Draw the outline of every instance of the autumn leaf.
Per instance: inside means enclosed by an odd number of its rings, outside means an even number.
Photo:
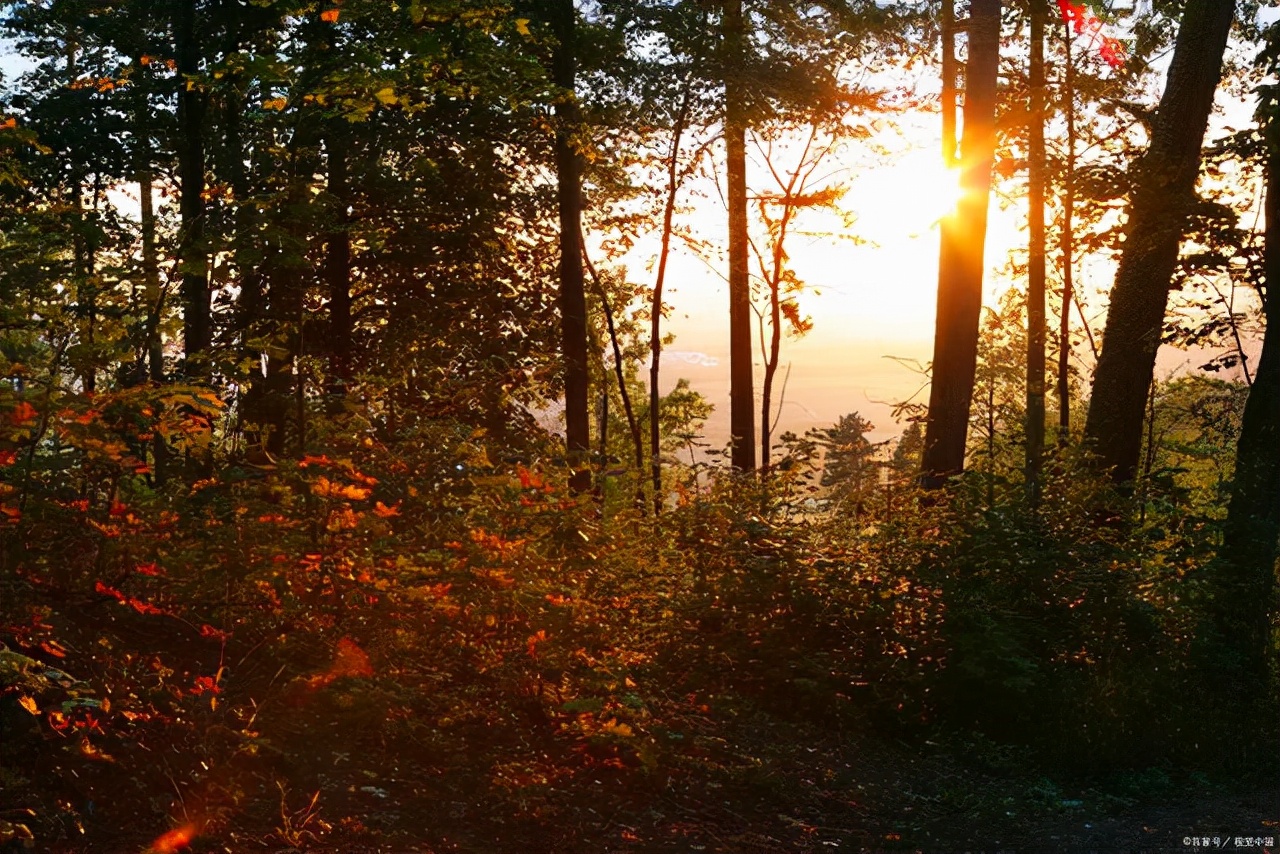
[[[371,493],[370,489],[353,485],[341,484],[333,482],[322,476],[312,486],[312,493],[319,497],[334,498],[343,498],[355,501],[367,499]]]
[[[530,18],[517,18],[515,21],[515,26],[518,33],[524,37],[529,37],[531,34],[529,27]]]
[[[10,420],[15,424],[24,424],[29,422],[35,418],[38,414],[37,410],[26,401],[21,401],[10,414]]]
[[[388,86],[378,90],[375,94],[375,98],[382,104],[389,107],[397,104],[399,100],[393,87]]]
[[[321,12],[320,17],[322,21],[329,23],[335,23],[338,21],[340,14],[340,10],[336,9],[330,9]]]
[[[630,737],[634,735],[632,728],[628,725],[624,723],[619,723],[612,718],[601,727],[601,731],[605,733],[621,737]]]
[[[24,695],[19,697],[18,702],[28,713],[34,716],[39,716],[39,709],[35,700],[29,696]]]
[[[262,108],[266,110],[283,111],[287,105],[287,99],[283,98],[275,98],[262,101]]]
[[[374,514],[381,518],[390,518],[400,515],[400,509],[402,502],[398,502],[394,505],[390,507],[379,501],[375,503]]]
[[[547,639],[547,635],[544,629],[539,631],[527,639],[527,653],[530,658],[537,658],[537,645]]]

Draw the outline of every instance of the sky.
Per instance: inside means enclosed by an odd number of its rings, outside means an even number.
[[[814,320],[813,330],[801,339],[784,338],[775,394],[788,365],[791,369],[777,434],[829,425],[854,410],[875,424],[872,441],[889,439],[905,428],[891,416],[894,404],[911,399],[928,402],[927,380],[919,370],[931,360],[938,264],[939,221],[954,200],[954,181],[942,166],[940,116],[918,112],[899,118],[866,143],[856,143],[832,164],[831,179],[849,186],[840,206],[854,218],[852,229],[843,228],[834,216],[812,229],[839,231],[845,239],[797,238],[787,244],[795,270],[811,289],[800,296],[802,311]],[[723,260],[707,262],[684,251],[674,258],[669,272],[668,301],[675,309],[665,327],[677,336],[664,357],[664,391],[684,376],[717,407],[704,432],[713,448],[727,444],[729,433],[728,299]],[[1012,250],[1025,250],[1025,210],[993,198],[985,253],[987,268],[983,305],[994,306],[1008,287],[1024,287],[1005,271]],[[1076,287],[1082,293],[1091,327],[1099,336],[1105,324],[1105,294],[1114,277],[1114,263],[1082,258],[1076,269]],[[696,230],[720,244],[726,237],[725,209],[718,193],[710,191],[692,220]],[[1162,378],[1193,371],[1217,351],[1165,348],[1158,354],[1157,375]],[[1220,92],[1217,115],[1211,120],[1210,140],[1228,126],[1243,127],[1251,123],[1252,105]],[[641,241],[627,259],[634,280],[653,282],[644,266],[656,252],[656,243]],[[767,184],[758,154],[749,165],[749,191]],[[756,347],[757,408],[764,360]],[[1091,370],[1092,355],[1078,352],[1077,365]],[[1263,19],[1280,18],[1280,10],[1268,9]],[[847,240],[851,232],[864,242]]]

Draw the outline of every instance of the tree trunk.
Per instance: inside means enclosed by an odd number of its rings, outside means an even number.
[[[561,344],[565,364],[566,440],[569,463],[574,470],[570,486],[577,491],[584,491],[590,487],[590,471],[585,466],[590,448],[587,323],[584,274],[580,241],[582,204],[581,176],[582,164],[573,139],[581,122],[575,94],[576,76],[576,15],[573,0],[556,0],[552,14],[552,23],[557,42],[553,57],[552,80],[560,91],[556,109],[558,119],[555,138],[559,216]]]
[[[1133,481],[1142,442],[1142,412],[1154,371],[1156,354],[1161,340],[1170,282],[1178,257],[1178,252],[1199,169],[1201,149],[1222,66],[1223,56],[1234,13],[1235,0],[1189,0],[1183,15],[1164,93],[1154,118],[1150,147],[1137,167],[1136,180],[1128,211],[1124,250],[1117,270],[1085,428],[1085,438],[1101,465],[1118,484]]]
[[[955,53],[955,19],[954,0],[941,0],[941,45],[942,49],[941,64],[942,84],[940,101],[941,109],[943,149],[943,157],[946,168],[951,169],[958,165],[957,152],[957,63]]]
[[[1057,444],[1060,448],[1068,446],[1070,439],[1070,409],[1069,365],[1072,348],[1070,333],[1070,309],[1074,296],[1074,228],[1076,145],[1074,59],[1071,49],[1071,34],[1069,24],[1063,21],[1063,36],[1065,56],[1064,85],[1066,133],[1066,159],[1063,181],[1063,213],[1060,239],[1062,290],[1058,337],[1059,342],[1056,388],[1059,407]]]
[[[751,298],[749,272],[749,243],[747,222],[746,167],[745,145],[746,129],[745,83],[743,76],[745,30],[742,0],[727,0],[724,8],[723,33],[725,56],[725,124],[728,219],[729,290],[731,430],[731,465],[741,473],[755,470],[754,381],[752,359]]]
[[[660,418],[660,404],[661,398],[659,386],[662,347],[661,326],[663,307],[663,293],[673,234],[673,219],[680,180],[678,158],[693,94],[692,76],[685,81],[685,88],[673,128],[667,170],[668,185],[663,214],[660,251],[651,302],[651,319],[650,342],[651,362],[649,376],[649,431],[652,496],[655,517],[661,514],[664,504],[662,481]]]
[[[943,219],[941,229],[936,327],[928,419],[922,465],[922,486],[938,488],[950,477],[963,471],[967,430],[975,377],[984,270],[984,248],[995,141],[995,111],[1001,11],[1001,0],[972,0],[969,27],[969,52],[966,74],[963,138],[961,144],[961,196],[954,213]]]
[[[323,275],[329,298],[328,350],[329,354],[329,395],[335,403],[345,394],[352,378],[352,312],[350,235],[348,229],[349,208],[348,163],[348,142],[340,124],[332,123],[326,141],[328,164],[328,189],[334,208],[332,215],[333,227],[327,236]]]
[[[1224,532],[1223,559],[1218,569],[1215,611],[1219,634],[1234,651],[1234,663],[1245,679],[1256,679],[1255,685],[1265,684],[1270,617],[1275,604],[1277,542],[1280,537],[1280,186],[1280,128],[1274,121],[1268,134],[1270,146],[1267,165],[1265,254],[1266,322],[1263,349],[1245,407],[1237,449],[1235,478]]]
[[[147,312],[146,327],[146,348],[149,380],[158,383],[164,382],[163,346],[159,328],[162,314],[161,292],[156,237],[156,221],[153,198],[153,174],[148,147],[140,156],[138,170],[142,248],[142,268],[144,283],[144,298]]]
[[[1045,347],[1046,277],[1045,186],[1046,159],[1044,130],[1045,114],[1044,55],[1046,0],[1031,0],[1030,17],[1030,65],[1029,69],[1030,101],[1028,136],[1029,253],[1028,258],[1026,400],[1026,445],[1025,474],[1028,496],[1033,504],[1038,503],[1045,434],[1045,382],[1046,360]]]
[[[184,371],[188,376],[203,375],[207,370],[193,366],[193,360],[206,354],[212,342],[212,325],[206,251],[204,246],[205,178],[204,120],[206,108],[205,93],[192,78],[199,73],[199,49],[196,40],[196,0],[179,0],[175,32],[178,80],[178,170],[179,174],[181,231],[178,253],[181,266],[181,287],[184,317]]]

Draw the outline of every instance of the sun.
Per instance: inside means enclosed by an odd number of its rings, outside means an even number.
[[[855,173],[846,202],[856,215],[860,236],[877,244],[916,240],[935,230],[940,220],[953,210],[960,196],[959,170],[946,167],[939,152],[920,149],[912,149],[889,163]]]

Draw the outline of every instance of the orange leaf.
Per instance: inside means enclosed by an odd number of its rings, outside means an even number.
[[[390,507],[386,506],[383,502],[379,501],[375,503],[374,514],[382,518],[390,518],[400,515],[400,509],[402,502],[398,502],[394,505]]]
[[[22,424],[30,421],[35,418],[38,413],[35,408],[25,401],[21,401],[10,414],[10,418],[14,424]]]
[[[365,677],[372,676],[374,672],[368,655],[351,638],[343,637],[337,644],[334,663],[329,673],[336,678],[342,676]]]
[[[322,12],[320,16],[322,21],[330,23],[334,23],[338,21],[340,13],[338,9],[330,9]]]

